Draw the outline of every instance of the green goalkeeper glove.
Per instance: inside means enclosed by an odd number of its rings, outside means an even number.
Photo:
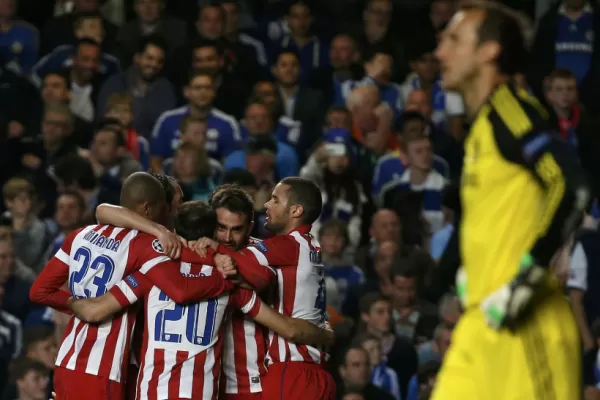
[[[527,254],[522,257],[520,267],[520,272],[513,280],[492,293],[481,304],[481,308],[485,315],[488,325],[494,329],[499,330],[503,328],[514,330],[527,312],[529,311],[535,295],[539,287],[545,282],[547,274],[547,269],[538,265],[530,254]]]

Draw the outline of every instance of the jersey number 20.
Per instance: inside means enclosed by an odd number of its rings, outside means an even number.
[[[73,260],[81,263],[81,267],[76,271],[72,272],[69,277],[69,289],[72,295],[76,298],[80,298],[99,297],[107,292],[106,286],[112,277],[115,267],[114,261],[109,257],[105,255],[100,255],[91,261],[91,250],[86,247],[79,247],[73,256]],[[90,273],[95,274],[92,282],[96,287],[95,294],[87,287],[83,289],[83,295],[76,292],[77,287],[85,278]]]
[[[217,303],[218,299],[214,299],[200,304],[196,303],[184,305],[176,304],[174,309],[162,310],[157,313],[155,324],[155,341],[161,342],[178,343],[182,343],[182,335],[176,331],[172,333],[167,331],[166,326],[166,322],[178,322],[185,318],[186,320],[185,336],[188,342],[195,345],[206,346],[210,343],[213,332],[214,320],[216,316]],[[171,301],[165,293],[161,291],[159,297],[159,301]],[[202,314],[206,315],[206,319],[203,330],[201,330],[202,325],[200,319]],[[206,312],[204,314],[202,310],[204,304],[206,304]]]

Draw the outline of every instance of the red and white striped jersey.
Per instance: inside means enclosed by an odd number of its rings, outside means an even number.
[[[223,377],[221,381],[224,385],[223,391],[228,394],[245,394],[262,392],[261,378],[266,372],[265,362],[267,347],[267,329],[236,309],[225,323],[224,340],[224,347],[222,355],[222,365]]]
[[[164,255],[161,245],[155,237],[133,230],[106,225],[92,225],[80,229],[67,236],[60,249],[44,268],[34,283],[30,296],[33,301],[62,310],[66,309],[66,301],[70,295],[77,298],[97,297],[104,294],[124,277],[140,269],[151,282],[160,282],[161,287],[169,294],[179,296],[181,301],[211,297],[231,288],[232,284],[226,281],[218,274],[207,280],[185,278],[179,274],[179,264]],[[117,382],[123,382],[126,375],[130,343],[135,321],[135,307],[100,325],[90,325],[73,316],[68,323],[56,360],[57,366],[107,378]],[[207,259],[198,256],[191,251],[181,256],[190,261],[204,263]],[[67,281],[70,293],[59,290]]]
[[[257,323],[251,318],[245,315],[240,310],[234,310],[230,318],[225,322],[224,341],[224,346],[222,354],[222,368],[221,391],[227,394],[246,394],[262,392],[261,378],[266,372],[265,360],[267,349],[267,339],[268,329]],[[255,243],[261,240],[251,237],[248,242]]]
[[[279,235],[251,245],[239,252],[235,252],[223,245],[218,246],[217,252],[229,255],[235,260],[240,274],[253,286],[262,288],[276,277],[278,293],[273,309],[286,316],[305,320],[324,328],[325,320],[326,294],[324,274],[321,258],[320,246],[317,240],[310,235],[311,226],[305,225],[285,235]],[[267,365],[278,362],[297,361],[324,365],[329,356],[320,346],[301,345],[292,343],[273,332],[270,332],[266,361]]]
[[[255,317],[261,307],[254,292],[246,289],[237,289],[228,294],[195,303],[177,304],[156,286],[152,285],[143,275],[137,273],[127,277],[110,291],[124,307],[135,302],[144,295],[145,321],[144,333],[136,393],[136,400],[188,399],[209,400],[218,398],[221,367],[222,338],[224,327],[223,323],[233,309],[238,309]],[[205,265],[198,267],[182,262],[180,271],[182,275],[192,277],[213,275],[213,267]]]
[[[107,225],[93,225],[84,228],[68,236],[54,258],[67,265],[69,270],[68,288],[74,297],[99,297],[125,276],[133,271],[135,267],[148,263],[159,264],[163,262],[171,262],[169,258],[155,251],[147,251],[153,241],[149,237],[134,230],[119,228]],[[70,319],[56,359],[57,366],[105,377],[117,382],[121,382],[124,374],[131,337],[135,322],[135,307],[111,320],[96,326],[88,324],[75,317]]]

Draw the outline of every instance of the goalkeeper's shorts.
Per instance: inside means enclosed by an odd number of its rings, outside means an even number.
[[[498,331],[490,329],[480,308],[469,308],[459,322],[453,333],[450,349],[445,356],[432,398],[434,400],[519,400],[524,399],[547,400],[572,400],[580,398],[582,387],[581,380],[580,341],[577,328],[569,305],[562,295],[556,293],[539,304],[531,316],[513,333],[505,329]]]

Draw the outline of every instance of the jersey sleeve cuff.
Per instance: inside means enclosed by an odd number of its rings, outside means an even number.
[[[136,302],[138,298],[133,291],[125,281],[121,281],[112,287],[108,292],[112,294],[122,307],[127,307]]]
[[[256,294],[257,293],[253,291],[253,293],[250,301],[240,310],[244,313],[248,315],[253,318],[255,318],[258,314],[260,310],[261,305],[261,301],[260,300]]]

